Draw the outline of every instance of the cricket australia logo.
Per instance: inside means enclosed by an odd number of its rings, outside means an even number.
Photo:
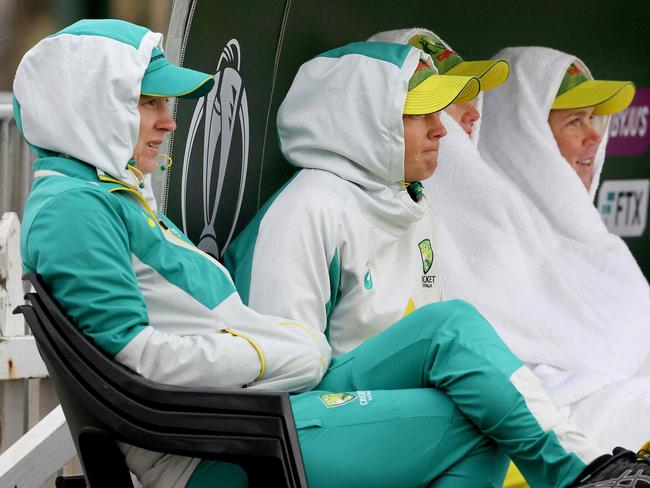
[[[241,210],[248,166],[249,150],[249,115],[246,91],[240,74],[241,60],[240,47],[236,39],[231,39],[221,53],[217,63],[214,86],[210,93],[197,101],[191,121],[184,153],[181,192],[181,207],[183,230],[189,234],[189,227],[193,225],[198,232],[201,225],[198,247],[219,259],[232,239]],[[195,208],[197,200],[202,201],[202,213]],[[202,220],[201,224],[195,224],[197,218]],[[197,198],[197,191],[202,198]]]
[[[434,256],[430,239],[423,239],[418,245],[420,252],[422,263],[423,274],[422,277],[422,288],[432,288],[435,282],[436,276],[434,275],[427,275],[431,268],[433,264]]]
[[[344,392],[340,393],[331,393],[323,394],[319,395],[319,398],[324,405],[328,408],[333,408],[341,406],[347,404],[351,402],[357,398],[357,396],[351,393]]]
[[[418,245],[420,252],[422,261],[423,269],[423,273],[427,274],[431,267],[433,262],[433,252],[431,243],[430,239],[423,239]]]

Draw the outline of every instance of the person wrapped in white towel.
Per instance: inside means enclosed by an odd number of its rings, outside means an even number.
[[[619,444],[638,445],[648,438],[650,414],[650,380],[648,362],[650,355],[650,291],[648,283],[623,240],[608,231],[593,204],[604,160],[609,115],[628,107],[636,90],[631,82],[595,81],[584,63],[572,55],[543,47],[522,47],[502,49],[494,58],[506,59],[511,65],[511,80],[502,88],[484,96],[483,121],[478,149],[494,174],[503,176],[498,193],[516,190],[517,197],[500,197],[513,207],[495,214],[494,222],[479,224],[503,246],[503,250],[480,255],[482,265],[490,268],[495,281],[476,263],[483,290],[470,283],[471,295],[459,295],[472,301],[490,319],[507,345],[541,377],[558,406],[563,407],[570,420],[597,440],[604,449]],[[510,225],[513,235],[505,239],[493,229]],[[526,212],[514,207],[514,200],[520,200]],[[468,205],[482,205],[478,195]],[[514,217],[509,222],[503,220],[506,215]]]

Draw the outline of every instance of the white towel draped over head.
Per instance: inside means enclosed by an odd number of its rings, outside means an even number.
[[[490,318],[502,337],[523,361],[541,366],[537,371],[545,380],[558,404],[569,404],[604,386],[632,376],[650,356],[650,291],[646,280],[624,242],[607,230],[593,204],[605,154],[606,134],[594,162],[594,181],[589,193],[561,154],[548,124],[549,111],[566,69],[577,58],[548,48],[506,48],[494,56],[510,62],[511,76],[506,84],[485,94],[479,151],[481,155],[449,162],[441,153],[440,170],[433,178],[435,191],[448,183],[441,178],[451,165],[489,165],[480,171],[466,173],[466,185],[476,186],[474,191],[462,191],[469,201],[463,202],[455,189],[456,204],[480,209],[471,215],[466,210],[449,210],[440,220],[466,219],[461,225],[455,221],[452,236],[459,257],[452,260],[450,269],[443,275],[452,294],[462,289],[461,279],[473,280],[467,299],[474,302]],[[455,260],[469,259],[475,247],[482,257],[462,278],[453,274],[468,266]],[[450,137],[441,144],[446,152]],[[441,204],[442,194],[433,204]],[[449,190],[444,198],[452,198]]]

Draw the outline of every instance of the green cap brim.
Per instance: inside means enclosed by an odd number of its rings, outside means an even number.
[[[621,111],[628,107],[634,97],[636,89],[634,83],[627,81],[619,81],[587,80],[566,91],[554,99],[551,109],[575,109],[591,107],[595,107],[594,115],[610,115]]]
[[[500,59],[498,60],[472,61],[464,61],[449,69],[445,74],[459,76],[471,76],[479,78],[482,91],[490,90],[497,87],[502,84],[508,79],[510,71],[509,63],[505,60]]]
[[[453,103],[463,103],[474,99],[480,91],[480,83],[478,78],[462,76],[438,75],[432,75],[413,89],[407,93],[403,113],[409,115],[419,115],[437,112],[445,108]]]
[[[198,98],[208,94],[213,87],[215,82],[214,77],[205,73],[167,63],[163,66],[151,72],[145,74],[141,86],[141,94],[149,96],[167,97]]]

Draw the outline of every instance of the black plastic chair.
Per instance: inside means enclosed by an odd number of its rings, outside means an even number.
[[[239,389],[195,389],[159,384],[143,378],[113,360],[96,347],[76,326],[50,294],[40,276],[30,273],[23,277],[34,285],[35,292],[26,295],[29,304],[18,307],[14,312],[23,314],[34,335],[38,348],[52,379],[76,446],[87,482],[93,488],[133,487],[124,458],[117,446],[118,441],[159,452],[238,463],[247,473],[250,486],[306,487],[307,483],[288,393]],[[70,478],[70,485],[61,479],[58,486],[78,486],[79,478]]]

